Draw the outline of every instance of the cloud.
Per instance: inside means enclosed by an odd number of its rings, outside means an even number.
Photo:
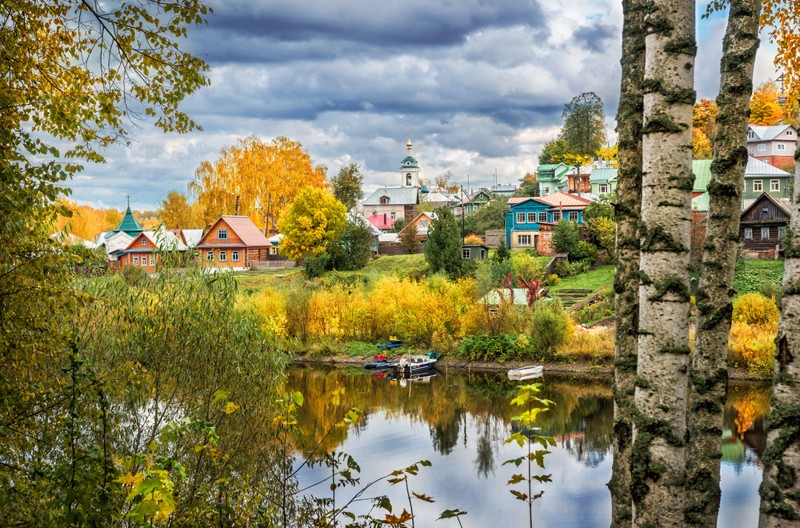
[[[563,105],[580,92],[593,91],[603,99],[611,138],[620,85],[621,3],[608,0],[564,0],[560,2],[505,0],[407,0],[402,2],[347,0],[245,2],[241,0],[214,0],[207,25],[190,30],[186,48],[209,61],[211,85],[186,99],[184,108],[205,130],[182,136],[164,135],[146,126],[138,131],[131,146],[108,149],[108,164],[88,167],[72,184],[77,201],[123,207],[127,193],[134,202],[154,209],[170,190],[185,190],[201,161],[216,159],[221,148],[251,134],[268,140],[283,135],[302,143],[316,163],[326,165],[331,175],[351,161],[361,165],[367,189],[397,184],[399,162],[405,154],[405,143],[410,135],[425,178],[431,179],[449,169],[461,183],[477,186],[494,182],[513,183],[535,167],[542,145],[559,134]],[[696,71],[698,94],[703,98],[717,95],[724,16],[698,22],[699,48]],[[757,72],[769,70],[770,53],[759,53]]]

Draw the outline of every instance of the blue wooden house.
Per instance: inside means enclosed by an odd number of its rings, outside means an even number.
[[[550,242],[555,225],[563,219],[574,222],[579,225],[583,224],[582,212],[592,201],[575,195],[558,192],[547,196],[537,197],[517,197],[509,199],[510,210],[506,217],[506,246],[510,249],[535,249],[542,254],[551,254]]]

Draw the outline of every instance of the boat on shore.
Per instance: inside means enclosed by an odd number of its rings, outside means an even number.
[[[391,360],[387,358],[383,355],[373,355],[373,360],[364,364],[364,368],[367,370],[383,371],[392,369],[395,365],[399,364],[397,360]]]
[[[403,340],[399,340],[394,338],[390,338],[386,343],[381,343],[377,345],[379,350],[388,350],[402,347],[404,343]]]
[[[436,352],[430,352],[424,355],[416,355],[401,358],[398,363],[394,368],[395,373],[399,375],[402,374],[404,377],[409,378],[422,373],[426,373],[433,370],[438,360],[441,356]]]
[[[530,379],[535,379],[543,376],[543,365],[530,365],[519,368],[509,370],[507,374],[508,379],[522,381]]]

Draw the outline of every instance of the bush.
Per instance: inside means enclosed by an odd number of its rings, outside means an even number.
[[[132,265],[126,265],[121,269],[121,274],[126,284],[130,286],[144,286],[150,281],[149,276],[146,270],[140,267]]]
[[[774,299],[770,299],[759,293],[749,293],[736,298],[733,303],[733,321],[753,325],[777,325],[780,317],[780,313]]]
[[[735,366],[746,367],[752,374],[769,378],[773,374],[774,360],[776,349],[775,340],[777,333],[777,324],[771,325],[755,325],[737,321],[733,321],[731,328],[728,345],[730,362]]]
[[[571,335],[573,327],[570,317],[559,302],[536,302],[533,307],[530,333],[531,343],[535,351],[546,357],[552,355],[556,348],[564,344]]]
[[[319,277],[328,269],[329,257],[327,254],[323,253],[318,255],[308,257],[304,259],[304,270],[306,278],[314,278]]]
[[[529,254],[525,252],[514,252],[510,260],[514,273],[514,277],[521,277],[529,281],[534,279],[540,281],[544,280],[546,273],[546,265]]]
[[[495,336],[487,334],[481,334],[468,337],[463,340],[459,349],[459,355],[471,361],[486,361],[495,360],[502,363],[510,359],[526,356],[528,351],[528,339],[523,335],[515,335],[503,334]]]
[[[579,261],[587,260],[593,262],[595,259],[598,249],[591,243],[581,240],[576,243],[572,252],[569,256],[570,260]]]

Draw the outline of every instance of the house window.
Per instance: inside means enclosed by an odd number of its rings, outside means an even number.
[[[763,144],[758,144],[757,149],[759,151],[765,151],[766,149],[766,145],[762,143]]]
[[[426,219],[422,219],[419,223],[420,227],[427,229],[429,226],[429,221]]]
[[[774,191],[776,192],[780,191],[780,180],[770,180],[770,191]]]
[[[750,139],[754,139],[755,137],[755,133],[751,130],[752,131],[748,131],[748,138]]]
[[[387,196],[381,196],[379,200],[380,204],[388,204],[389,202],[389,197]]]
[[[539,212],[538,215],[538,219],[539,223],[547,222],[547,213],[545,212]]]
[[[227,253],[225,250],[221,250],[220,249],[218,258],[219,262],[226,262],[227,260]]]
[[[793,131],[791,130],[787,130],[786,133],[787,136],[791,136],[793,135]]]
[[[142,255],[141,260],[141,265],[142,267],[146,267],[147,265],[147,257],[146,255]]]
[[[786,230],[785,226],[779,226],[778,229],[778,237],[781,242],[784,239],[785,235],[785,230]]]
[[[609,188],[608,184],[601,184],[598,186],[598,190],[599,194],[606,194],[609,192]]]
[[[763,181],[761,180],[754,180],[753,183],[753,191],[756,192],[762,192],[763,190]]]
[[[521,246],[530,246],[531,244],[531,235],[518,235],[518,245]]]
[[[394,211],[393,210],[390,214],[390,218],[393,220],[397,219],[396,218],[396,212]]]
[[[134,265],[138,266],[139,262],[139,258],[138,255],[134,255],[133,257],[133,261]]]
[[[753,239],[753,235],[752,228],[745,228],[744,231],[744,239],[747,240],[751,240]]]
[[[464,259],[469,260],[471,257],[471,249],[469,248],[462,248],[462,259]]]
[[[569,214],[569,221],[577,223],[578,221],[578,212],[576,211],[570,211]]]
[[[761,240],[769,240],[770,238],[770,228],[768,227],[762,227],[761,230]]]
[[[219,229],[218,232],[218,240],[223,241],[221,240],[226,240],[227,242],[228,237],[228,233],[227,229]]]
[[[148,244],[147,239],[143,237],[141,240],[141,245],[146,246]]]
[[[155,262],[154,255],[151,254],[149,257],[149,264],[152,268],[153,267],[155,266]]]
[[[411,173],[407,173],[406,176],[406,184],[407,186],[411,186],[412,184],[412,175]]]
[[[239,251],[232,251],[231,260],[234,262],[239,262],[240,258]]]
[[[776,144],[777,150],[782,151],[786,150],[786,145],[781,143]]]
[[[531,212],[527,214],[527,223],[532,223],[530,224],[536,223],[536,213]]]
[[[272,255],[277,255],[278,253],[278,248],[276,247],[270,247],[269,250],[269,254]]]
[[[553,221],[554,223],[558,223],[561,219],[561,212],[553,212]]]
[[[207,251],[206,254],[206,260],[209,262],[213,262],[214,258],[213,253],[213,251]]]
[[[525,223],[526,217],[525,213],[517,213],[516,216],[516,222],[517,224],[521,224]]]

